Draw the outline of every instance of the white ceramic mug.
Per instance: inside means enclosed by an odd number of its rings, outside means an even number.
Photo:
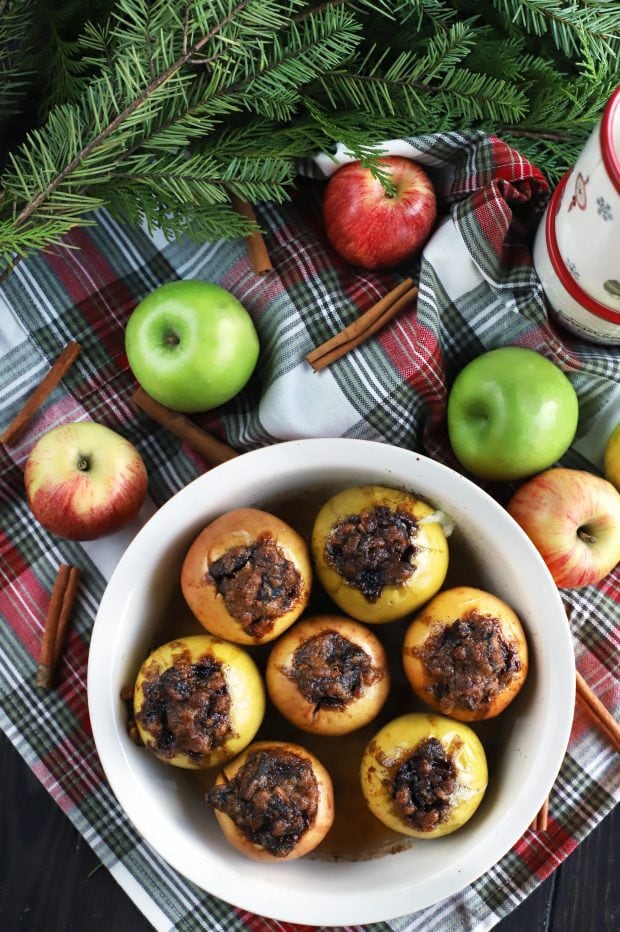
[[[569,329],[596,342],[620,343],[620,85],[609,99],[602,117],[590,137],[574,167],[562,179],[553,194],[537,233],[534,248],[534,264],[548,299],[557,316]]]

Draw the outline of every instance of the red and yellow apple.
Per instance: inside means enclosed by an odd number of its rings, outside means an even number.
[[[547,470],[528,481],[517,491],[508,504],[508,511],[530,538],[546,563],[557,585],[566,588],[580,588],[600,581],[620,562],[620,494],[609,481],[585,471],[558,467]]]
[[[63,538],[74,540],[91,540],[116,531],[133,519],[139,511],[147,494],[148,476],[143,460],[133,444],[116,432],[101,424],[86,421],[66,424],[49,430],[35,444],[26,463],[24,477],[27,499],[34,516],[45,528]]]
[[[421,166],[411,159],[395,156],[388,156],[377,161],[385,172],[392,186],[391,192],[359,160],[340,167],[327,183],[323,199],[323,217],[327,236],[332,245],[341,256],[353,264],[369,269],[391,268],[415,256],[428,240],[437,216],[436,195],[430,178]]]
[[[312,586],[312,567],[306,543],[296,531],[276,516],[258,509],[240,508],[221,515],[204,528],[190,546],[181,568],[181,588],[187,604],[197,619],[211,634],[239,644],[256,645],[273,640],[294,623],[307,606]]]
[[[403,665],[406,676],[418,698],[440,712],[460,721],[470,722],[493,718],[502,712],[520,691],[528,673],[528,653],[525,635],[519,619],[511,607],[491,593],[469,586],[459,586],[442,591],[426,604],[407,629],[403,644]]]

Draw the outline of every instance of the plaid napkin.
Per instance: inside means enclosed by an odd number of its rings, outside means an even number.
[[[458,370],[483,351],[508,344],[532,347],[556,362],[570,377],[581,402],[579,435],[563,462],[571,467],[600,470],[603,445],[619,412],[620,353],[572,339],[550,320],[531,263],[529,245],[549,193],[542,173],[497,139],[480,133],[431,135],[388,144],[385,150],[415,157],[429,168],[439,195],[443,219],[417,266],[375,275],[351,268],[333,253],[322,233],[317,182],[301,176],[293,205],[258,209],[275,272],[263,279],[253,274],[242,242],[172,243],[114,223],[106,212],[97,213],[92,226],[67,237],[67,247],[22,262],[0,290],[0,429],[6,426],[67,341],[78,339],[84,352],[15,447],[1,449],[2,487],[0,630],[0,724],[25,760],[125,890],[157,929],[278,929],[283,924],[247,914],[201,891],[170,869],[136,834],[105,782],[89,728],[85,681],[89,638],[106,581],[132,535],[153,510],[208,467],[199,456],[134,409],[129,398],[135,385],[123,349],[124,326],[137,301],[161,283],[180,278],[213,280],[233,292],[253,314],[263,348],[256,374],[242,394],[221,409],[196,419],[240,450],[304,436],[345,436],[372,439],[413,448],[458,468],[449,449],[444,418],[447,390]],[[490,871],[455,897],[412,915],[371,927],[375,929],[487,930],[517,906],[563,860],[612,808],[620,792],[619,760],[577,707],[569,749],[550,801],[550,831],[542,837],[530,832]],[[135,525],[104,540],[82,545],[57,539],[38,526],[25,503],[22,472],[27,455],[40,435],[54,425],[83,418],[105,423],[134,441],[150,470],[150,498]],[[561,592],[572,628],[579,670],[616,717],[620,714],[618,615],[620,573],[618,568],[597,587]],[[419,276],[419,301],[368,342],[319,375],[303,362],[304,354],[342,328],[406,275]],[[34,688],[34,677],[50,590],[60,562],[75,563],[84,570],[74,624],[62,662],[57,690],[46,692]],[[309,174],[331,173],[343,154],[302,167]],[[513,487],[487,484],[487,490],[505,503]]]

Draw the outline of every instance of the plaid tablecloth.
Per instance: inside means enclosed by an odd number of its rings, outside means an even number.
[[[443,218],[418,267],[372,275],[347,266],[329,247],[322,232],[316,181],[301,180],[294,202],[286,207],[264,206],[258,210],[275,272],[259,279],[250,268],[243,242],[173,243],[115,223],[105,211],[94,216],[94,226],[72,233],[64,248],[23,261],[0,289],[0,429],[5,427],[69,339],[80,341],[84,352],[15,447],[0,449],[2,477],[0,632],[0,724],[24,759],[122,886],[157,929],[277,929],[282,924],[244,913],[200,891],[170,869],[137,835],[106,784],[92,740],[86,698],[86,669],[91,628],[106,581],[132,535],[153,510],[208,467],[199,456],[134,409],[130,397],[135,386],[123,348],[124,326],[136,302],[161,283],[180,278],[213,280],[233,292],[254,316],[262,347],[258,368],[246,390],[226,407],[196,419],[242,451],[278,440],[310,436],[363,437],[413,448],[458,468],[448,445],[444,417],[447,391],[458,370],[484,350],[510,344],[534,348],[559,364],[572,381],[580,400],[579,435],[562,463],[599,472],[604,442],[620,413],[620,353],[574,340],[550,321],[531,263],[529,245],[549,193],[543,175],[497,139],[472,133],[421,137],[392,144],[389,151],[412,155],[428,166],[438,190]],[[517,906],[580,842],[612,808],[620,793],[620,761],[577,707],[569,749],[550,801],[550,826],[547,835],[526,834],[495,867],[461,893],[429,909],[371,928],[453,930],[488,929]],[[150,496],[138,522],[115,536],[85,545],[60,540],[38,526],[25,503],[22,467],[36,439],[53,425],[84,418],[104,423],[133,440],[144,457],[150,476]],[[574,637],[578,669],[616,717],[620,714],[619,637],[620,572],[618,568],[598,586],[562,594]],[[349,322],[406,274],[420,275],[420,300],[373,339],[324,372],[316,375],[303,360],[304,354]],[[34,676],[50,589],[60,562],[76,563],[83,571],[74,626],[63,658],[58,689],[46,692],[34,687]],[[486,484],[487,490],[505,504],[514,486]],[[332,171],[336,164],[325,158],[312,167]]]

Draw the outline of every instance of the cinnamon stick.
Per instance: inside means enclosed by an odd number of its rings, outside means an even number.
[[[62,647],[75,600],[77,586],[80,574],[79,568],[63,564],[59,568],[52,591],[45,624],[40,656],[35,682],[37,686],[44,688],[50,688],[52,684],[56,665],[61,653]]]
[[[546,832],[548,828],[548,815],[549,797],[546,797],[536,817],[529,826],[532,831],[542,832]]]
[[[274,270],[262,234],[259,230],[256,230],[246,237],[246,245],[249,258],[253,268],[257,275],[264,275]],[[253,209],[249,203],[230,191],[231,202],[237,213],[249,220],[253,223],[257,225],[257,219]]]
[[[0,442],[10,446],[17,441],[29,423],[52,391],[65,375],[81,351],[81,347],[76,341],[71,341],[63,350],[39,385],[0,437]]]
[[[413,279],[407,278],[340,332],[304,356],[315,371],[320,371],[344,356],[379,330],[417,297],[418,289],[413,283]]]
[[[79,568],[75,566],[71,566],[59,617],[57,627],[54,648],[53,666],[52,675],[59,662],[63,649],[66,636],[71,618],[72,610],[76,599],[77,589],[81,575]]]
[[[576,671],[576,696],[585,711],[593,723],[607,739],[616,751],[620,751],[620,726],[590,688],[580,673]]]
[[[213,465],[217,465],[237,457],[239,453],[206,431],[199,427],[184,415],[158,403],[140,387],[133,393],[132,400],[137,406],[163,427],[187,443]]]

